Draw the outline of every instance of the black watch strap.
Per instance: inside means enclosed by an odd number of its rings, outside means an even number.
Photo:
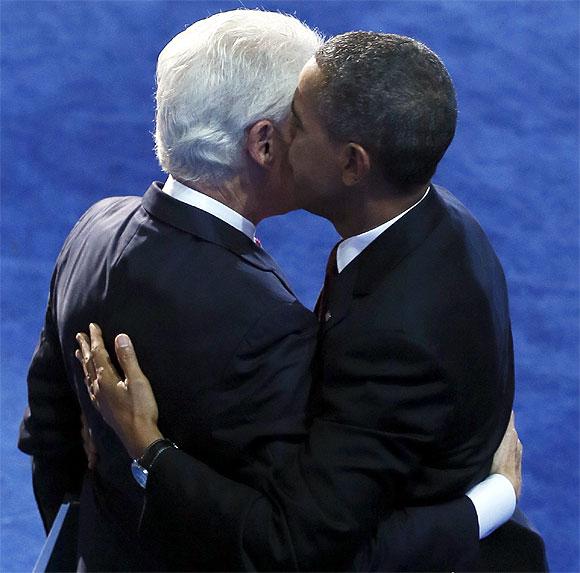
[[[150,470],[153,464],[162,451],[169,448],[177,448],[176,444],[165,438],[160,438],[151,443],[147,448],[141,458],[137,462],[141,467],[148,471]]]

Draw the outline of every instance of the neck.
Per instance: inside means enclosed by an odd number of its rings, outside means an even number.
[[[349,193],[349,196],[356,198],[347,204],[330,218],[337,231],[343,239],[358,235],[379,226],[402,213],[411,207],[421,199],[427,190],[428,184],[407,192],[400,193],[389,189],[385,194],[385,188],[360,190],[361,192]]]
[[[256,225],[266,216],[256,200],[256,193],[248,190],[248,186],[244,184],[241,176],[237,176],[229,180],[218,184],[214,184],[199,182],[191,184],[186,181],[178,180],[183,184],[220,202],[238,213]]]

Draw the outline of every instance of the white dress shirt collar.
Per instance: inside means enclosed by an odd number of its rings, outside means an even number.
[[[168,179],[163,187],[163,192],[178,200],[200,209],[216,217],[240,231],[254,241],[256,228],[254,224],[234,210],[220,202],[202,193],[184,185],[169,175]]]
[[[429,187],[421,199],[406,210],[395,217],[377,227],[358,235],[346,239],[340,243],[337,249],[337,268],[339,273],[351,262],[380,235],[414,208],[426,197],[429,191]]]

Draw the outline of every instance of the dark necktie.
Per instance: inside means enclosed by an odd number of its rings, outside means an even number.
[[[331,317],[328,309],[328,305],[332,284],[338,275],[337,262],[337,251],[338,247],[342,241],[339,241],[332,249],[327,262],[325,275],[324,284],[315,308],[315,312],[319,321],[326,322]]]

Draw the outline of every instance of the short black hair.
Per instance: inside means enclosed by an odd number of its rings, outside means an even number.
[[[423,44],[413,39],[401,35],[358,31],[339,35],[326,42],[314,55],[322,77],[316,96],[320,117],[332,138],[357,142],[368,150],[379,165],[386,180],[402,191],[429,182],[454,136],[457,116],[457,107],[454,87],[445,66],[437,56]]]

